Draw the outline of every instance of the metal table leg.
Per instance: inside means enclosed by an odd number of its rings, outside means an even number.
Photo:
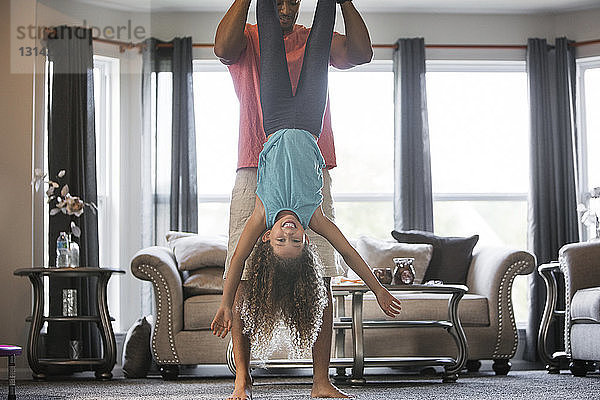
[[[458,374],[463,368],[467,360],[467,353],[468,349],[467,344],[466,337],[458,316],[458,305],[464,294],[463,292],[454,292],[449,300],[448,307],[449,320],[452,325],[448,328],[448,332],[453,338],[457,345],[458,351],[455,364],[449,367],[445,367],[445,371],[443,379],[444,382],[452,382],[458,380]]]
[[[335,332],[335,346],[334,346],[336,358],[345,358],[345,329],[336,329]],[[339,320],[345,316],[345,295],[334,295],[335,302],[334,300],[336,318]],[[339,367],[336,370],[336,374],[333,378],[338,381],[343,381],[347,380],[346,369],[347,368]]]
[[[354,350],[353,359],[352,376],[349,382],[356,384],[363,384],[366,382],[364,378],[364,348],[363,325],[363,318],[362,314],[363,308],[363,291],[354,291],[352,294],[352,332],[353,352]]]

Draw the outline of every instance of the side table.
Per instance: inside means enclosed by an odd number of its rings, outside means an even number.
[[[543,264],[538,267],[538,272],[542,277],[545,283],[546,289],[546,299],[544,311],[538,334],[537,348],[541,359],[546,365],[547,372],[551,374],[556,374],[560,373],[560,360],[569,358],[567,354],[564,350],[555,352],[550,354],[547,347],[547,337],[550,326],[553,321],[558,321],[558,318],[565,319],[565,310],[557,310],[558,290],[558,283],[557,279],[563,279],[562,273],[558,262],[550,262],[552,263]]]
[[[112,370],[116,362],[116,343],[107,304],[107,284],[112,274],[124,274],[125,270],[106,268],[78,267],[76,268],[25,268],[16,270],[13,275],[20,276],[27,276],[30,280],[34,291],[33,311],[32,316],[26,319],[31,322],[28,339],[27,348],[28,363],[33,372],[34,379],[46,379],[48,366],[62,366],[83,369],[94,370],[97,378],[107,380],[112,378]],[[69,359],[65,358],[41,358],[38,352],[42,326],[45,321],[93,323],[97,324],[101,335],[103,352],[102,358]],[[54,315],[44,316],[44,276],[50,278],[84,278],[97,277],[96,291],[98,308],[97,315],[71,316]]]

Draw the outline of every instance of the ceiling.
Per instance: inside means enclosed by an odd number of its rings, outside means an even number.
[[[386,12],[441,13],[462,13],[517,14],[555,13],[595,8],[600,8],[600,0],[455,0],[451,1],[447,0],[353,0],[356,7],[363,12]],[[212,11],[225,12],[234,0],[103,0],[103,4],[108,7],[124,10],[137,11],[146,11],[150,10],[154,12],[165,11]],[[302,9],[310,9],[314,7],[317,0],[302,0]],[[88,0],[76,0],[76,1],[98,5],[98,1]],[[252,0],[253,4],[257,1]]]

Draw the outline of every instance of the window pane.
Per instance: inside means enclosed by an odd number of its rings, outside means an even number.
[[[433,191],[437,193],[528,193],[528,102],[526,72],[427,72],[427,94],[431,148]]]
[[[393,193],[393,137],[394,133],[393,94],[393,72],[345,72],[337,71],[329,74],[332,123],[334,134],[337,162],[334,190],[339,193]]]
[[[239,121],[239,104],[229,72],[194,72],[194,104],[197,148],[198,182],[198,196],[219,194],[230,195],[234,183],[237,164]]]
[[[587,138],[588,160],[588,175],[589,189],[600,186],[600,159],[594,150],[600,149],[600,116],[598,112],[600,109],[600,68],[593,68],[585,71],[584,79],[585,83],[586,133]]]
[[[477,233],[480,237],[477,246],[507,246],[520,249],[527,248],[527,201],[435,201],[434,206],[435,233],[444,236],[470,236]]]
[[[392,240],[391,233],[393,226],[393,206],[392,202],[335,202],[336,223],[346,237],[355,239],[362,235],[365,235],[381,239]]]

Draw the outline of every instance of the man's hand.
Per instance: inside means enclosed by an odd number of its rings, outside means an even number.
[[[227,334],[231,329],[232,323],[232,312],[231,308],[220,306],[211,324],[211,330],[213,331],[213,335],[216,335],[222,338],[225,338]]]
[[[385,287],[381,287],[375,294],[379,305],[383,312],[394,319],[401,309],[401,305],[400,301],[391,294]]]

